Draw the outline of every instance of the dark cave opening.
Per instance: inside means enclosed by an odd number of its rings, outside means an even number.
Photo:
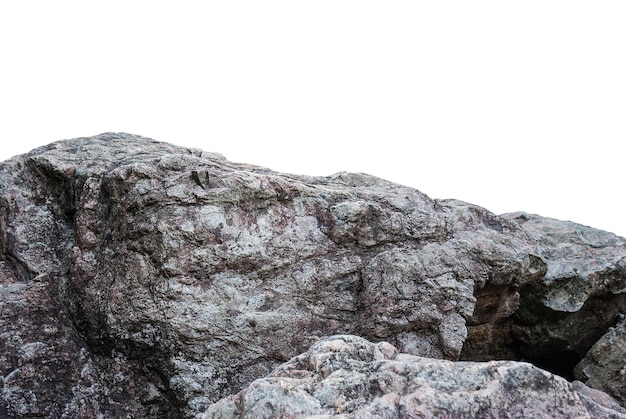
[[[575,367],[582,359],[578,353],[572,350],[556,350],[536,356],[523,358],[522,361],[528,362],[540,368],[571,381],[575,380],[574,371]]]
[[[534,346],[515,338],[511,331],[512,319],[502,321],[467,327],[468,333],[459,360],[469,361],[511,360],[530,363],[542,369],[571,381],[575,380],[574,369],[584,356],[569,347],[567,342],[558,341],[543,342]]]

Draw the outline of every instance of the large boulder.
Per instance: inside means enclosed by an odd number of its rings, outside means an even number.
[[[282,365],[266,377],[255,381],[238,393],[214,404],[202,415],[201,419],[268,418],[330,417],[351,418],[420,418],[437,417],[472,418],[476,417],[561,418],[626,418],[626,410],[579,384],[574,386],[562,378],[551,374],[527,363],[508,361],[494,361],[486,363],[456,362],[424,358],[400,353],[390,344],[385,342],[373,343],[355,336],[332,336],[319,341],[303,354]]]
[[[585,289],[584,296],[564,300],[551,290],[553,265],[570,258],[558,240],[542,242],[532,222],[519,223],[519,216],[503,218],[477,206],[454,200],[433,200],[418,191],[364,174],[341,173],[323,178],[280,174],[260,167],[230,162],[218,154],[183,148],[132,135],[108,134],[58,142],[0,163],[0,416],[105,417],[194,417],[216,401],[235,393],[328,335],[354,334],[375,342],[387,341],[406,354],[442,359],[518,359],[522,357],[554,367],[554,359],[543,360],[545,351],[567,351],[573,335],[577,363],[623,311],[623,242],[611,235],[611,254],[606,257],[590,244],[576,249],[608,274]],[[559,325],[555,337],[544,331]],[[580,335],[569,329],[581,322]],[[583,279],[595,271],[585,268]]]

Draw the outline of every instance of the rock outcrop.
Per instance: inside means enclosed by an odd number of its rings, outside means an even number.
[[[195,417],[219,400],[235,394],[329,335],[356,335],[373,342],[388,342],[407,356],[447,360],[526,360],[573,380],[575,366],[626,311],[626,240],[605,232],[525,214],[497,216],[482,208],[455,200],[433,200],[418,191],[363,174],[342,173],[323,178],[280,174],[260,167],[230,162],[218,154],[183,148],[128,134],[104,134],[94,137],[57,142],[0,164],[0,417]],[[623,374],[606,387],[606,370],[581,366],[577,378],[623,401]],[[454,364],[431,360],[429,365],[444,375],[455,370]],[[513,370],[533,367],[506,363]]]

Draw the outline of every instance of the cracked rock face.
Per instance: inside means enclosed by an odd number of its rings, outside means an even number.
[[[388,342],[404,354],[450,360],[527,359],[566,376],[624,311],[626,249],[622,238],[610,234],[524,214],[499,217],[482,208],[455,200],[432,200],[420,192],[367,175],[343,173],[323,178],[280,174],[260,167],[230,162],[218,154],[179,147],[130,134],[110,134],[58,142],[0,164],[0,416],[107,417],[194,417],[222,398],[230,396],[329,335],[357,335],[374,342]],[[549,353],[572,354],[569,364],[562,368]],[[583,380],[595,386],[592,377]]]

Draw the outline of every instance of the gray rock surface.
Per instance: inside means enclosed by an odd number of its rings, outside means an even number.
[[[355,336],[334,336],[323,339],[315,344],[305,353],[282,365],[266,377],[255,381],[242,391],[212,405],[200,419],[328,417],[353,418],[451,417],[540,418],[625,418],[626,411],[615,404],[609,397],[607,401],[580,383],[574,386],[565,380],[526,363],[507,361],[494,361],[486,363],[455,362],[425,358],[399,353],[390,343],[382,342],[375,344]]]
[[[560,369],[572,371],[574,366],[589,350],[626,312],[626,239],[607,232],[568,222],[521,213],[503,215],[503,217],[517,222],[528,233],[537,245],[538,253],[547,263],[548,268],[545,277],[523,287],[520,309],[515,313],[516,323],[512,330],[515,340],[520,343],[519,351],[521,356],[532,359],[539,365],[561,363]],[[622,363],[626,362],[626,358],[622,358]]]
[[[0,416],[103,417],[191,417],[205,411],[213,402],[233,394],[300,353],[325,336],[351,333],[375,342],[387,341],[408,355],[454,360],[527,359],[557,371],[560,367],[550,353],[573,354],[564,377],[624,311],[624,241],[615,235],[527,215],[497,216],[480,207],[454,200],[433,200],[418,191],[363,174],[342,173],[326,177],[308,177],[276,173],[260,167],[230,162],[218,154],[183,148],[132,135],[107,133],[99,136],[58,142],[0,163]]]
[[[622,318],[620,322],[597,341],[583,359],[576,367],[574,371],[576,378],[580,380],[589,386],[604,391],[622,403],[622,405],[626,405],[626,318]]]

